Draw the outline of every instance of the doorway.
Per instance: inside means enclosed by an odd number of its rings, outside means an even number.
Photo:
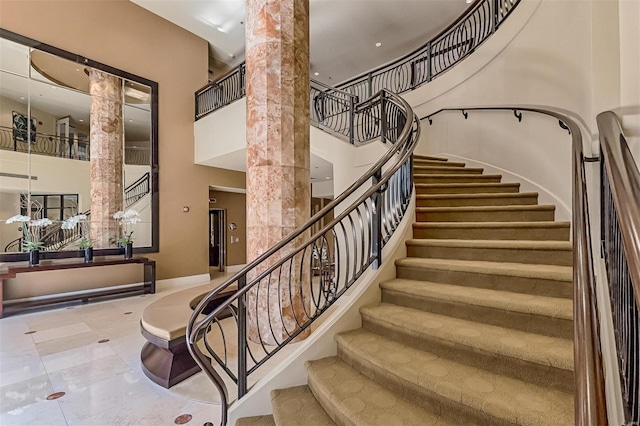
[[[209,263],[210,269],[216,268],[221,272],[225,272],[226,260],[226,237],[225,233],[226,227],[226,211],[223,209],[210,209],[209,220],[209,228],[210,232],[209,239]]]

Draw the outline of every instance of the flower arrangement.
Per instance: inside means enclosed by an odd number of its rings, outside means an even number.
[[[41,230],[54,222],[47,218],[32,220],[29,216],[17,215],[6,220],[6,224],[17,223],[22,223],[22,231],[23,235],[22,250],[28,252],[44,249],[44,245],[40,240]]]
[[[93,240],[89,236],[89,222],[86,221],[88,215],[82,214],[78,214],[67,219],[62,223],[61,228],[65,230],[71,230],[76,228],[76,226],[80,225],[80,229],[81,237],[79,248],[82,250],[93,247]]]
[[[130,230],[131,225],[135,224],[141,221],[138,211],[131,209],[126,211],[119,211],[114,214],[113,218],[117,220],[121,228],[121,232],[120,236],[116,240],[118,246],[123,247],[133,242],[132,235],[134,231]]]

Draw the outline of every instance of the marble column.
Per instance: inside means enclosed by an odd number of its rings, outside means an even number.
[[[91,237],[94,241],[94,248],[108,248],[111,240],[118,237],[119,231],[118,224],[113,218],[113,214],[123,208],[123,155],[124,135],[123,112],[123,88],[121,79],[99,70],[91,69],[89,73],[91,102],[90,109],[90,159],[91,199]]]
[[[310,216],[309,65],[309,0],[246,0],[246,88],[247,110],[247,261],[252,261],[308,220]],[[300,264],[303,258],[299,255],[295,260],[262,281],[259,288],[248,294],[249,339],[274,344],[287,338],[307,316],[309,276],[300,277]],[[287,255],[294,248],[290,247],[280,255]]]

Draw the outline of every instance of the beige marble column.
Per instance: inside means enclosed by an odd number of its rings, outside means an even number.
[[[123,98],[122,79],[98,70],[91,69],[89,73],[91,102],[90,111],[90,155],[91,199],[91,237],[94,241],[94,248],[105,248],[109,247],[111,239],[117,238],[119,231],[117,223],[112,217],[114,213],[123,208],[123,152],[124,136],[123,113]]]
[[[309,0],[246,0],[246,71],[247,115],[247,257],[248,263],[266,251],[310,218],[309,65]],[[310,277],[300,277],[300,257],[293,262],[262,281],[259,290],[252,291],[248,297],[249,339],[273,344],[286,338],[305,317],[305,306],[309,305],[306,295]]]

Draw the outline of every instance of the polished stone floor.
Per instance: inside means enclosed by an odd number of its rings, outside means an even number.
[[[186,287],[161,286],[155,295],[134,296],[96,303],[79,304],[33,313],[12,316],[0,320],[0,425],[172,425],[179,416],[187,414],[192,417],[188,424],[201,425],[208,421],[219,425],[219,405],[206,401],[216,401],[214,388],[201,373],[169,390],[159,387],[145,377],[140,366],[140,351],[145,341],[139,330],[139,319],[144,308],[154,300]],[[64,391],[64,396],[48,401],[47,396]],[[223,277],[216,277],[216,281],[221,281]]]

